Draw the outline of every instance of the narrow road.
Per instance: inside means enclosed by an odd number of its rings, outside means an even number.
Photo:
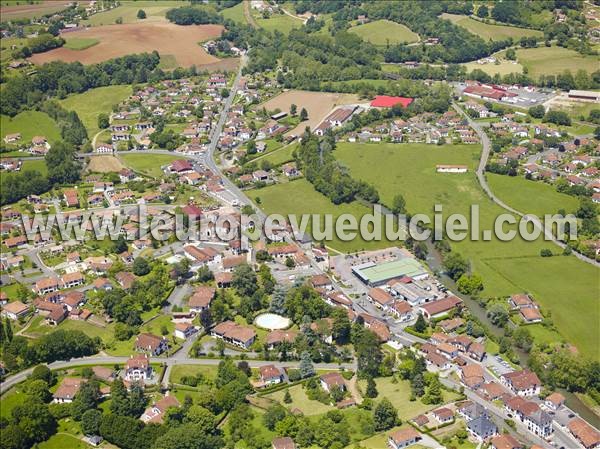
[[[305,25],[308,19],[304,18],[303,18],[292,13],[287,10],[282,6],[280,6],[280,8],[284,13],[285,14],[295,19],[300,20]]]
[[[90,357],[78,358],[67,361],[59,361],[48,364],[48,366],[51,370],[64,369],[81,366],[124,364],[130,357],[104,356],[92,356]],[[183,357],[176,355],[171,357],[163,358],[156,357],[152,359],[153,363],[162,363],[167,367],[175,365],[193,365],[216,366],[223,360],[218,358],[208,359],[198,359],[190,358],[185,353]],[[15,385],[25,380],[32,372],[34,368],[29,368],[5,379],[0,385],[0,394],[3,394]],[[331,370],[342,369],[356,370],[356,363],[345,363],[341,364],[329,363],[314,363],[315,369]],[[262,366],[273,364],[273,361],[255,360],[246,360],[251,368],[258,368]],[[292,362],[277,362],[277,365],[283,367],[298,367],[299,361]]]
[[[487,134],[483,129],[480,124],[475,121],[467,114],[454,102],[452,107],[459,113],[465,117],[480,139],[483,147],[478,167],[476,171],[476,176],[481,187],[490,199],[499,206],[511,213],[520,217],[524,217],[527,215],[513,208],[505,203],[496,196],[488,185],[485,175],[485,170],[491,149],[491,142]],[[534,227],[542,232],[547,241],[551,241],[564,250],[567,246],[565,243],[555,238],[551,230],[546,230],[543,223],[536,217],[527,220],[533,223]],[[596,267],[600,267],[600,263],[573,250],[572,254],[579,259]]]

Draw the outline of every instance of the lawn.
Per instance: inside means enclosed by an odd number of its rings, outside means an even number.
[[[466,68],[468,72],[470,72],[476,69],[481,70],[491,76],[495,75],[497,73],[503,76],[512,73],[519,73],[519,74],[523,72],[523,66],[515,61],[503,60],[498,64],[491,63],[483,64],[479,64],[475,62],[471,62],[463,64]]]
[[[486,261],[489,267],[513,285],[513,291],[530,293],[542,306],[542,311],[552,310],[552,319],[559,332],[583,354],[598,360],[600,340],[598,329],[600,286],[598,282],[598,269],[573,257],[556,256],[547,258],[537,257],[519,257],[490,259]],[[533,334],[543,339],[547,337],[547,332],[533,328]]]
[[[146,153],[144,154],[123,154],[119,156],[123,163],[132,169],[152,177],[159,177],[162,173],[161,167],[167,165],[176,160],[184,158],[175,155],[153,154]]]
[[[221,10],[221,15],[226,19],[241,23],[246,24],[246,20],[244,12],[244,5],[242,1],[236,5],[232,7],[225,9]]]
[[[286,389],[280,390],[267,395],[265,397],[275,400],[279,402],[290,409],[297,408],[302,411],[305,416],[316,415],[326,413],[327,411],[335,409],[333,406],[327,405],[315,400],[310,400],[307,396],[303,386],[300,384],[291,387],[286,390],[289,391],[292,398],[292,403],[286,405],[283,401]]]
[[[487,173],[486,177],[491,189],[503,202],[521,212],[526,213],[530,213],[540,217],[546,214],[555,214],[559,209],[563,209],[568,213],[573,213],[578,209],[579,201],[575,197],[565,194],[557,192],[553,186],[542,182],[528,180],[523,177],[513,177]]]
[[[46,160],[33,160],[29,161],[25,160],[22,167],[22,171],[29,170],[35,170],[43,174],[47,174],[47,167],[45,161]]]
[[[409,381],[399,380],[395,384],[392,377],[375,378],[378,395],[373,401],[378,402],[384,398],[389,399],[397,410],[399,418],[404,422],[439,406],[435,405],[427,405],[418,400],[410,402],[411,389]],[[444,403],[450,402],[459,398],[458,394],[442,390]],[[366,388],[366,381],[362,380],[358,382],[363,392]]]
[[[170,378],[170,382],[181,384],[182,377],[187,376],[195,376],[201,373],[204,377],[213,380],[215,379],[217,371],[217,366],[201,365],[176,365],[172,367]]]
[[[50,143],[60,140],[60,131],[56,122],[45,113],[37,111],[24,111],[11,118],[6,115],[0,115],[0,133],[2,140],[6,134],[21,133],[21,140],[15,143],[18,145],[29,145],[33,136],[45,136]]]
[[[535,324],[527,325],[525,327],[530,333],[538,344],[545,344],[552,345],[559,344],[563,339],[557,332],[550,328],[543,326],[540,322]]]
[[[590,73],[598,70],[598,60],[596,56],[584,56],[572,50],[554,46],[552,47],[543,47],[527,49],[518,49],[516,53],[518,62],[528,69],[528,73],[530,77],[537,78],[541,75],[556,75],[560,74],[566,70],[570,70],[573,74],[578,70],[582,69]]]
[[[558,329],[570,342],[578,344],[581,351],[597,357],[598,340],[597,329],[597,315],[588,312],[593,308],[597,308],[598,286],[598,270],[574,257],[540,258],[540,249],[549,248],[558,253],[559,249],[552,243],[539,240],[530,242],[517,238],[507,243],[493,237],[491,241],[483,241],[479,232],[477,241],[467,238],[459,242],[451,242],[452,248],[470,260],[472,270],[482,276],[484,283],[483,297],[507,296],[518,292],[531,292],[544,309],[551,309]],[[353,176],[373,184],[378,190],[382,201],[389,204],[396,193],[401,193],[405,198],[408,211],[413,214],[424,213],[431,217],[434,203],[443,205],[443,219],[456,212],[469,218],[471,205],[479,205],[480,230],[494,230],[494,220],[506,211],[493,203],[483,193],[473,172],[461,175],[436,174],[435,164],[467,164],[472,170],[477,162],[479,147],[458,145],[437,147],[420,144],[359,144],[339,143],[335,156],[349,168]],[[551,207],[554,212],[558,206],[539,206],[551,200],[543,200],[535,207],[541,210]],[[505,226],[505,230],[516,230],[517,226]],[[556,270],[554,276],[550,275],[548,269]],[[555,198],[550,193],[546,191],[548,198]],[[563,298],[572,298],[576,300],[567,301]]]
[[[121,18],[123,23],[133,23],[166,21],[165,15],[168,10],[176,7],[189,5],[189,1],[166,0],[161,1],[121,1],[119,7],[93,15],[86,20],[82,21],[83,24],[93,26],[108,25],[115,24],[116,18]],[[146,12],[147,19],[137,19],[137,13],[141,8]]]
[[[444,13],[441,18],[447,19],[456,24],[481,37],[485,40],[503,40],[511,37],[516,40],[520,39],[522,37],[527,37],[534,36],[539,38],[543,37],[543,33],[541,31],[502,25],[497,25],[487,24],[463,15],[450,14]]]
[[[15,407],[23,402],[28,396],[17,388],[19,387],[14,387],[3,395],[0,400],[0,417],[5,418],[10,418],[12,411]]]
[[[99,40],[90,38],[67,38],[64,47],[74,50],[83,50],[91,47],[99,43]]]
[[[277,149],[260,156],[253,161],[259,163],[264,160],[268,160],[273,166],[278,166],[282,164],[293,160],[293,153],[295,149],[297,149],[298,144],[293,144],[285,147]]]
[[[38,444],[36,447],[40,449],[62,449],[66,448],[73,449],[86,449],[92,447],[85,443],[81,440],[71,435],[64,433],[58,433],[49,438],[48,440]]]
[[[112,110],[113,105],[117,104],[132,94],[132,88],[128,85],[115,85],[91,89],[83,93],[71,95],[65,99],[60,101],[61,105],[67,109],[76,111],[87,130],[90,140],[99,130],[97,122],[99,113],[105,113],[109,114]]]
[[[419,42],[419,36],[404,25],[384,19],[385,20],[378,20],[361,25],[352,27],[348,31],[358,35],[364,40],[376,45],[381,46],[389,44],[408,43]]]
[[[292,182],[268,186],[264,188],[246,191],[247,196],[257,203],[256,199],[260,198],[260,207],[267,215],[278,213],[286,217],[291,214],[296,216],[298,223],[301,223],[301,214],[327,214],[331,214],[333,225],[338,217],[343,214],[349,214],[359,219],[364,215],[373,212],[365,206],[357,202],[346,204],[335,205],[327,197],[316,191],[310,183],[304,179],[299,179]],[[359,238],[348,241],[343,241],[337,238],[334,233],[333,240],[324,242],[328,246],[342,252],[354,252],[364,249],[379,249],[392,246],[397,242],[383,241],[365,241]],[[308,225],[307,232],[311,231],[312,227]],[[325,222],[322,217],[320,223]]]
[[[258,25],[262,28],[270,32],[277,30],[284,34],[288,34],[292,29],[302,27],[302,21],[285,14],[273,14],[270,18],[266,19],[261,17],[257,14],[254,15],[255,19]]]

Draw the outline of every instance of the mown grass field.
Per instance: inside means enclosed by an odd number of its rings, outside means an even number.
[[[559,209],[563,209],[568,213],[574,213],[578,207],[579,201],[575,197],[565,194],[557,192],[553,186],[541,182],[528,180],[521,176],[513,177],[487,173],[486,177],[493,192],[504,202],[521,212],[534,214],[539,217],[549,214],[555,214]]]
[[[542,47],[527,49],[518,49],[516,53],[518,62],[528,69],[529,76],[536,78],[543,74],[549,75],[550,74],[557,75],[569,69],[573,74],[581,69],[585,70],[589,73],[596,71],[599,65],[597,56],[584,56],[572,50],[554,46],[552,47]]]
[[[36,446],[40,449],[63,449],[67,448],[72,449],[87,449],[91,447],[87,444],[81,440],[69,434],[63,433],[57,433],[52,436],[46,441],[40,443]]]
[[[368,23],[352,27],[348,31],[358,35],[364,40],[376,45],[382,45],[402,43],[411,43],[419,41],[419,36],[404,25],[388,20],[377,20]]]
[[[95,39],[81,38],[67,38],[64,47],[75,50],[83,50],[91,47],[99,43],[99,40]]]
[[[31,143],[32,136],[45,136],[51,143],[60,139],[60,131],[55,121],[45,113],[37,111],[24,111],[11,118],[6,115],[0,115],[0,136],[3,140],[7,134],[17,133],[21,133],[21,140],[15,143],[17,145],[26,145]]]
[[[523,73],[523,66],[517,62],[510,61],[506,60],[502,60],[499,64],[487,63],[489,64],[480,64],[473,62],[463,64],[466,68],[468,72],[470,72],[476,69],[481,70],[491,76],[495,75],[497,73],[503,76],[512,73]]]
[[[438,407],[439,406],[423,404],[420,400],[410,402],[411,390],[409,381],[399,380],[395,383],[392,382],[392,377],[375,378],[378,395],[373,401],[378,402],[384,398],[388,398],[397,409],[399,418],[403,421],[411,419],[427,411]],[[459,397],[458,394],[442,390],[443,399],[445,403],[455,400]],[[362,380],[358,382],[363,392],[366,390],[366,381]]]
[[[278,166],[282,164],[293,160],[293,152],[298,146],[297,144],[293,144],[272,151],[255,159],[256,163],[260,163],[264,160],[268,161],[275,166]]]
[[[242,23],[246,24],[246,19],[244,13],[244,5],[242,1],[236,5],[232,7],[221,10],[221,15],[226,19],[232,20],[236,22]]]
[[[99,130],[97,122],[99,113],[110,113],[114,105],[127,98],[132,92],[131,86],[127,85],[116,85],[114,86],[109,86],[92,89],[80,94],[71,95],[60,101],[61,105],[69,110],[74,110],[78,114],[88,133],[90,140]]]
[[[260,27],[270,32],[277,30],[284,34],[288,34],[292,29],[302,27],[302,21],[290,16],[286,14],[273,14],[270,18],[266,19],[261,16],[253,10],[252,12],[254,16],[255,20]]]
[[[323,414],[330,410],[336,409],[333,406],[327,405],[315,400],[310,400],[307,396],[305,390],[302,385],[296,385],[285,390],[282,390],[266,395],[266,397],[277,401],[291,410],[292,409],[297,408],[303,412],[303,414],[307,416]],[[286,404],[282,401],[286,391],[289,391],[292,398],[292,403]]]
[[[296,215],[299,224],[302,214],[320,214],[322,224],[324,221],[323,214],[330,214],[334,225],[337,218],[343,214],[350,214],[359,220],[363,215],[373,212],[365,206],[357,202],[347,204],[335,205],[327,197],[316,191],[310,183],[303,178],[287,183],[268,186],[264,188],[245,191],[250,199],[257,203],[256,198],[260,198],[259,207],[268,214],[278,213],[286,217],[291,214]],[[365,241],[359,238],[348,241],[342,241],[333,234],[333,240],[324,242],[328,246],[338,251],[349,253],[358,251],[385,248],[397,244],[397,242],[383,241]],[[309,223],[307,232],[313,230]]]
[[[188,6],[190,2],[174,0],[164,0],[162,1],[121,1],[119,6],[108,11],[102,12],[91,16],[86,20],[81,22],[86,25],[93,26],[109,25],[114,24],[117,18],[121,18],[124,23],[133,23],[153,21],[166,21],[165,15],[168,10],[174,8],[181,6]],[[140,9],[144,10],[146,14],[146,19],[137,19],[137,13]]]
[[[29,161],[25,160],[22,167],[22,171],[27,170],[34,170],[39,172],[42,174],[47,174],[47,166],[44,160],[33,160]]]
[[[163,154],[121,154],[120,157],[124,164],[134,170],[153,177],[159,177],[162,173],[161,167],[179,159],[185,159],[181,157],[173,155],[174,156]]]
[[[463,15],[449,14],[445,13],[442,14],[442,18],[449,20],[456,24],[481,37],[485,40],[503,40],[511,37],[516,40],[520,39],[522,37],[527,37],[534,36],[539,38],[543,37],[543,33],[537,30],[521,28],[504,25],[497,25],[487,24]]]
[[[479,205],[480,236],[478,241],[467,238],[459,242],[451,242],[452,248],[466,257],[471,261],[472,270],[483,277],[484,285],[483,297],[507,296],[518,292],[531,292],[544,310],[552,310],[553,318],[560,332],[584,354],[598,358],[599,337],[597,333],[598,299],[600,295],[597,269],[572,257],[541,258],[540,249],[548,248],[559,254],[561,250],[551,242],[538,240],[530,242],[517,238],[507,243],[493,237],[491,241],[482,241],[481,230],[493,230],[495,218],[506,212],[488,199],[482,191],[472,170],[466,174],[436,174],[435,164],[467,164],[473,169],[478,158],[480,147],[459,145],[438,147],[419,144],[359,144],[339,143],[335,156],[349,168],[353,176],[373,184],[378,190],[383,202],[389,204],[396,193],[401,193],[406,200],[408,211],[413,214],[424,213],[432,216],[434,203],[442,205],[444,219],[455,212],[470,217],[470,205],[475,204]],[[517,230],[517,226],[504,225],[505,230]],[[554,197],[547,192],[548,198]],[[556,270],[552,275],[549,270]]]

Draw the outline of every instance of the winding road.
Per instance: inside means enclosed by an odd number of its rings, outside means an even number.
[[[453,108],[464,117],[468,120],[469,125],[474,129],[482,143],[482,151],[478,167],[476,171],[476,176],[481,187],[490,199],[499,206],[511,213],[520,217],[527,217],[532,224],[544,234],[546,240],[551,241],[563,249],[567,247],[565,243],[555,238],[551,230],[547,230],[542,222],[536,217],[530,216],[513,208],[505,203],[494,194],[489,185],[485,176],[485,170],[491,149],[491,142],[487,134],[483,129],[482,126],[465,113],[457,104],[453,103]],[[579,259],[596,267],[600,267],[600,263],[573,250],[572,254]]]

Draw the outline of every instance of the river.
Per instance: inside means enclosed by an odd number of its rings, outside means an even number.
[[[493,335],[500,337],[505,334],[502,329],[492,324],[487,316],[484,308],[480,306],[478,302],[474,300],[469,296],[458,293],[455,282],[449,277],[443,273],[442,262],[442,257],[431,241],[427,241],[428,255],[426,262],[430,269],[438,274],[440,281],[459,297],[460,297],[468,308],[471,314],[479,319]],[[595,413],[582,401],[573,393],[560,389],[559,391],[566,399],[566,405],[585,420],[598,429],[600,429],[600,417]],[[515,347],[514,349],[520,361],[520,365],[524,367],[528,366],[529,356],[527,353]]]

